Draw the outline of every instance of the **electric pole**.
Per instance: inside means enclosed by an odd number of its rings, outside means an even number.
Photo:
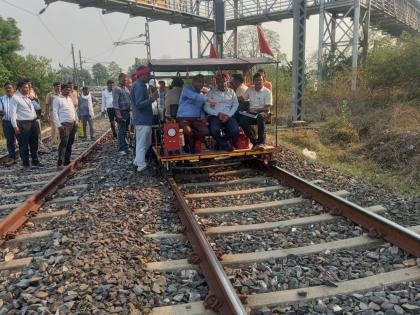
[[[84,86],[85,85],[82,77],[83,68],[82,63],[82,59],[81,52],[79,49],[79,55],[80,71],[80,78],[82,86]]]
[[[75,55],[73,42],[71,45],[71,50],[73,62],[73,85],[77,85],[77,69]]]

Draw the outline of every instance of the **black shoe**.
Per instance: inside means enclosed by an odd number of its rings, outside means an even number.
[[[235,151],[234,150],[233,146],[229,143],[225,146],[225,150],[229,152]]]
[[[66,161],[65,163],[64,161],[64,166],[66,166],[70,164],[72,162],[70,161]]]
[[[34,162],[36,163],[32,163],[32,167],[36,168],[40,168],[45,166],[43,164],[39,162]]]
[[[22,168],[23,171],[29,171],[30,170],[30,166],[28,165],[23,165]]]

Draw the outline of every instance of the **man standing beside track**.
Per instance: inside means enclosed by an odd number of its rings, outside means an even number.
[[[158,99],[158,91],[156,90],[149,94],[146,84],[150,79],[150,68],[141,65],[136,71],[137,79],[134,84],[131,93],[132,102],[133,124],[135,126],[136,140],[136,152],[133,164],[137,167],[137,171],[141,172],[147,169],[146,154],[151,144],[151,136],[153,120],[153,114],[152,103]]]
[[[51,92],[47,94],[46,99],[46,117],[49,122],[50,120],[51,129],[50,133],[51,137],[50,138],[52,143],[57,143],[58,139],[57,133],[57,129],[53,118],[53,102],[55,98],[60,96],[61,92],[61,83],[56,81],[53,85],[54,91]]]
[[[61,89],[62,93],[59,97],[55,98],[53,102],[53,115],[55,124],[59,131],[60,137],[60,143],[58,149],[58,157],[57,168],[60,170],[64,168],[64,165],[70,164],[71,155],[72,147],[76,133],[77,119],[76,111],[72,99],[70,95],[71,91],[71,85],[67,84],[63,84]]]
[[[116,119],[118,124],[118,150],[120,155],[125,155],[129,153],[128,144],[126,140],[126,135],[128,131],[130,123],[130,111],[132,100],[131,102],[130,92],[127,86],[128,77],[125,73],[121,73],[118,78],[119,82],[119,86],[113,89],[112,93],[113,99],[113,106],[115,110]]]
[[[10,110],[10,103],[14,93],[14,87],[12,83],[6,82],[4,85],[5,95],[0,98],[0,116],[2,116],[2,120],[3,132],[6,139],[7,148],[8,152],[8,159],[9,159],[7,163],[14,163],[16,159],[15,144],[16,146],[16,138],[14,129],[11,123]]]
[[[216,76],[216,88],[211,90],[208,95],[208,97],[217,101],[217,105],[212,105],[207,102],[203,109],[209,114],[208,121],[209,119],[209,125],[210,133],[217,143],[217,149],[220,150],[233,151],[233,147],[230,141],[233,141],[239,134],[239,126],[234,116],[238,107],[238,100],[234,91],[227,87],[227,78],[225,74],[221,73]],[[225,129],[222,136],[222,129]]]
[[[111,128],[113,135],[114,138],[118,137],[117,136],[115,124],[115,110],[113,107],[113,98],[112,93],[114,86],[114,81],[112,80],[108,80],[107,83],[107,89],[103,90],[102,93],[102,98],[101,111],[104,116],[106,112],[107,113],[110,123]]]
[[[15,93],[10,102],[10,117],[11,123],[17,136],[19,147],[19,151],[22,162],[23,168],[25,170],[29,169],[29,152],[31,153],[32,167],[42,167],[43,165],[39,162],[38,155],[38,139],[39,135],[37,123],[37,117],[36,110],[39,106],[30,97],[30,87],[27,81],[22,80],[18,83],[17,87],[19,91]]]

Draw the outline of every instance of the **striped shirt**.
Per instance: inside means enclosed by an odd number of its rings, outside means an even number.
[[[125,111],[129,111],[131,107],[132,102],[129,90],[125,87],[115,87],[112,92],[113,102],[113,106],[116,110]]]
[[[10,102],[13,96],[9,96],[5,95],[1,97],[0,98],[0,111],[3,111],[3,120],[7,120],[9,121],[11,120],[10,113]]]

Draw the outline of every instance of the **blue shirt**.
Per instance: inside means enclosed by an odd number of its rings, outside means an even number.
[[[152,102],[150,97],[148,91],[146,84],[140,80],[136,80],[133,86],[131,91],[132,107],[132,117],[134,125],[144,125],[151,126],[153,121],[153,117]]]
[[[180,98],[178,110],[177,117],[184,117],[199,118],[204,116],[203,108],[204,104],[208,99],[207,97],[203,95],[198,91],[195,90],[193,86],[186,86],[182,91]]]

